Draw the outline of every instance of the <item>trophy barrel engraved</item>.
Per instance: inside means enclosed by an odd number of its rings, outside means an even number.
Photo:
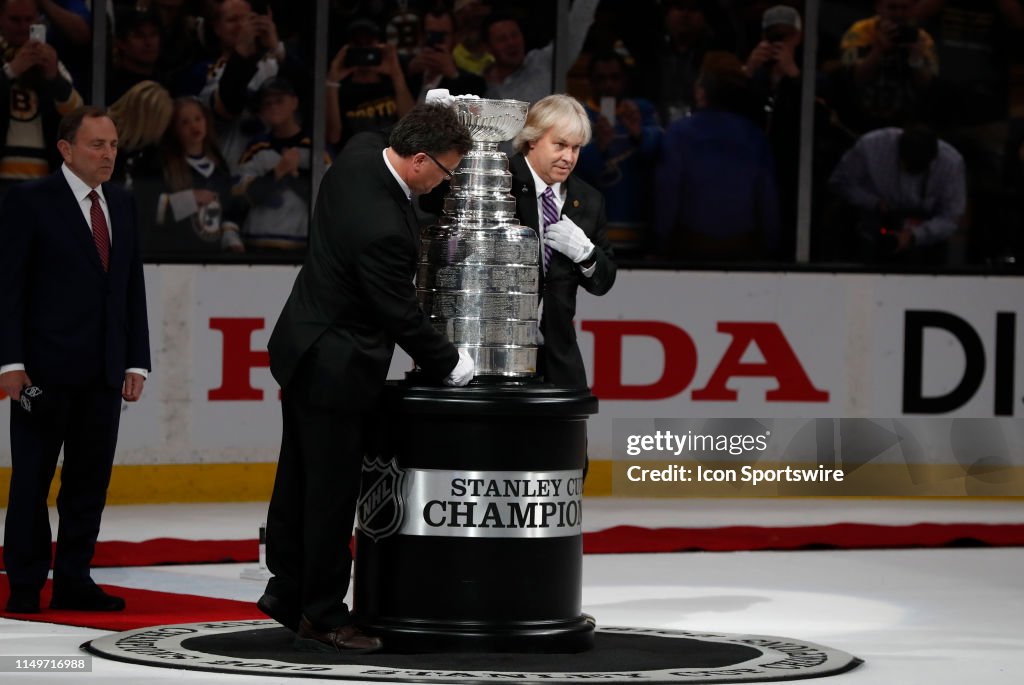
[[[456,170],[438,224],[423,230],[421,255],[416,278],[417,298],[436,329],[444,333],[452,343],[468,352],[474,358],[477,376],[521,378],[536,376],[540,274],[540,246],[535,230],[518,225],[515,217],[516,201],[512,196],[508,158],[496,145],[513,137],[524,125],[529,103],[510,100],[459,99],[453,104],[461,122],[468,128],[475,142]]]

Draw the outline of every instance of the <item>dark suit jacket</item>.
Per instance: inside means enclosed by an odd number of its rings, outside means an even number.
[[[122,386],[126,368],[151,368],[144,279],[134,205],[127,192],[109,183],[102,186],[110,216],[111,243],[109,273],[103,271],[90,229],[60,169],[51,176],[12,187],[5,196],[0,215],[0,365],[23,362],[32,381],[40,386],[81,384],[101,381],[112,387]]]
[[[566,182],[566,198],[562,213],[577,224],[594,244],[595,272],[589,277],[584,276],[580,267],[556,251],[552,252],[548,273],[542,279],[543,306],[542,331],[544,338],[541,363],[546,381],[562,386],[587,387],[586,375],[573,324],[576,308],[577,288],[581,287],[595,295],[604,295],[614,284],[617,267],[613,260],[613,251],[607,236],[604,198],[600,192],[585,182],[571,175]],[[513,178],[512,192],[516,199],[517,215],[522,225],[539,230],[536,190],[532,175],[522,154],[516,154],[509,160]]]
[[[383,161],[384,137],[373,132],[355,135],[322,180],[311,227],[309,252],[269,341],[271,372],[283,389],[288,387],[304,357],[313,367],[301,376],[310,379],[305,400],[318,405],[360,411],[367,410],[383,386],[396,342],[406,351],[429,376],[441,379],[454,368],[459,358],[455,347],[434,329],[418,304],[413,281],[419,253],[419,230],[411,204]]]

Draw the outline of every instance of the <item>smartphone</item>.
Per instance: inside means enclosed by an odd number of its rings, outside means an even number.
[[[382,49],[375,47],[350,47],[346,53],[345,62],[345,66],[354,67],[370,67],[379,66],[382,62]]]
[[[439,47],[443,44],[447,37],[447,33],[443,31],[427,31],[425,37],[425,45],[431,47]]]
[[[30,39],[41,43],[45,43],[47,39],[47,25],[40,23],[35,23],[30,26]]]
[[[616,123],[616,98],[607,96],[600,98],[600,109],[601,115],[605,117],[613,127]]]

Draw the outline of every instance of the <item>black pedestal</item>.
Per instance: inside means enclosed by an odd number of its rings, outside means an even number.
[[[593,646],[593,619],[581,612],[582,522],[582,478],[586,453],[586,418],[597,411],[597,400],[587,392],[529,383],[459,388],[418,387],[394,383],[387,388],[374,444],[364,465],[356,538],[354,608],[359,623],[383,638],[388,651],[580,652]]]

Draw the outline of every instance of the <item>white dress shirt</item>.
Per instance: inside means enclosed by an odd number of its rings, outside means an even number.
[[[385,148],[382,152],[384,161],[389,171],[394,177],[399,184],[410,203],[412,200],[412,194],[411,189],[401,177],[391,163],[386,152],[390,148]]]

